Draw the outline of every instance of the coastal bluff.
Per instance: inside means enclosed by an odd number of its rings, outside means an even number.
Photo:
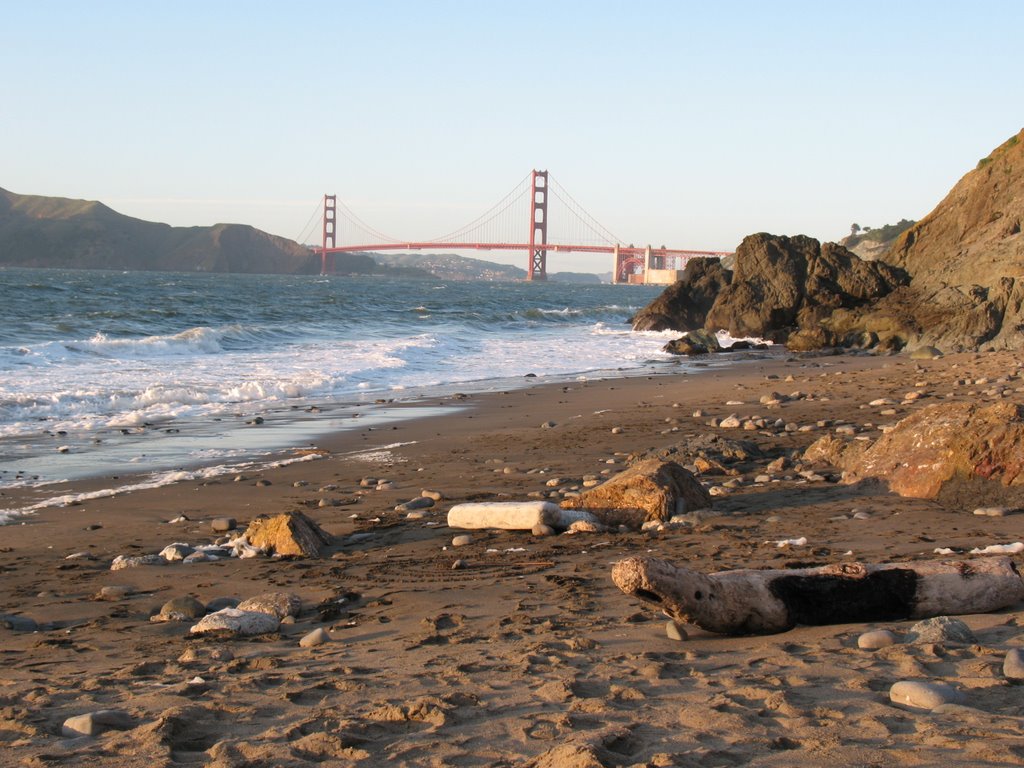
[[[1021,232],[1024,209],[1024,131],[1019,132],[980,161],[953,188],[931,213],[904,232],[888,251],[875,260],[863,260],[839,244],[823,243],[802,235],[790,237],[763,233],[747,236],[737,250],[733,272],[722,269],[715,285],[707,278],[716,268],[701,263],[633,318],[634,330],[728,330],[732,336],[758,336],[785,344],[796,352],[832,346],[890,351],[931,345],[944,352],[989,348],[1017,350],[1024,346],[1024,238]]]

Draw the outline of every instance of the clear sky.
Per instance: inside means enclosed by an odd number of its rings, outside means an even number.
[[[1016,0],[846,2],[704,2],[624,0],[375,0],[304,3],[175,0],[171,2],[42,0],[4,3],[0,37],[0,186],[14,192],[99,200],[128,215],[179,225],[243,222],[292,239],[299,236],[324,193],[335,193],[370,225],[402,239],[432,238],[457,228],[493,205],[533,168],[547,169],[597,220],[630,242],[731,251],[747,233],[762,231],[838,239],[853,222],[873,226],[926,215],[978,160],[1024,126],[1024,2]],[[611,266],[582,257],[550,256],[548,268],[604,271]],[[525,254],[495,252],[481,257],[526,266]]]

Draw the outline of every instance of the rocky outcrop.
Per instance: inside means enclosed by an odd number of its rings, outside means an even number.
[[[843,247],[833,243],[820,244],[817,240],[805,236],[787,237],[762,233],[746,237],[737,250],[732,283],[721,291],[706,318],[705,327],[712,329],[725,329],[734,337],[758,336],[783,342],[796,329],[815,328],[836,309],[862,306],[887,294],[906,280],[902,274],[885,263],[863,261]]]
[[[884,352],[930,345],[946,353],[983,347],[1024,349],[1024,130],[980,161],[929,215],[906,230],[883,256],[884,261],[864,261],[842,246],[801,236],[789,238],[762,234],[748,236],[736,251],[734,270],[727,285],[721,287],[704,316],[703,326],[712,330],[726,329],[732,336],[759,336],[783,342],[796,352],[829,346],[862,347]],[[688,330],[697,324],[708,298],[682,281],[636,316],[650,327]]]
[[[833,452],[832,461],[844,470],[844,480],[848,483],[870,478],[880,479],[899,495],[917,498],[950,498],[968,485],[972,490],[967,495],[976,507],[980,501],[1014,504],[1024,499],[1024,406],[1001,401],[988,407],[969,403],[942,403],[929,406],[905,418],[863,452],[847,453]]]
[[[633,329],[639,331],[661,331],[665,330],[688,331],[703,328],[708,313],[720,292],[730,283],[732,273],[723,267],[717,258],[694,258],[688,262],[682,278],[668,288],[658,297],[632,318]]]
[[[827,323],[839,336],[852,330],[883,329],[910,346],[930,344],[946,352],[984,347],[1019,349],[1024,347],[1024,239],[1021,229],[1024,221],[1024,130],[981,160],[976,168],[965,175],[931,213],[900,236],[883,258],[908,274],[910,283],[874,305],[853,313],[839,313]]]

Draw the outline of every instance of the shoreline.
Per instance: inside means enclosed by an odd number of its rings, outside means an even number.
[[[812,441],[844,424],[873,440],[886,424],[937,401],[990,398],[974,380],[1008,377],[1017,400],[1024,385],[1012,354],[958,354],[934,361],[851,355],[751,361],[721,368],[554,384],[469,396],[444,413],[318,440],[325,458],[229,477],[198,480],[38,512],[20,525],[5,526],[0,558],[4,579],[0,612],[36,622],[36,632],[5,630],[2,724],[12,761],[86,761],[95,765],[268,764],[291,766],[324,759],[346,765],[785,765],[790,764],[1017,765],[1024,745],[1024,706],[998,670],[1006,652],[1024,644],[1024,606],[962,618],[978,637],[972,646],[898,644],[871,653],[857,648],[858,635],[874,628],[906,633],[912,620],[797,628],[778,635],[727,638],[687,626],[685,642],[668,638],[663,619],[610,584],[611,563],[634,554],[652,554],[703,571],[831,562],[929,560],[939,547],[971,548],[1021,539],[1020,516],[982,518],[929,501],[899,498],[874,485],[843,486],[826,468],[802,476],[794,467],[758,481],[776,456],[797,457]],[[693,523],[651,532],[533,536],[528,532],[451,530],[444,525],[447,508],[462,501],[561,497],[624,468],[633,456],[664,455],[687,464],[697,445],[712,453],[722,439],[748,442],[750,454],[700,476],[715,489],[714,508]],[[258,515],[300,509],[336,538],[324,558],[293,561],[262,557],[110,570],[115,556],[153,554],[173,542],[211,543],[213,518],[231,516],[242,526]],[[294,622],[261,639],[197,639],[187,634],[192,622],[151,622],[164,602],[190,594],[205,604],[222,597],[246,598],[270,591],[294,592],[304,607]],[[889,685],[906,679],[942,681],[963,691],[968,708],[945,715],[911,713],[888,702]],[[108,709],[126,712],[132,726],[90,738],[64,738],[60,728],[68,717]],[[706,423],[734,412],[809,427],[806,431],[722,429]],[[442,493],[443,501],[414,518],[394,508],[427,488]],[[298,640],[317,627],[331,633],[329,643],[302,649]],[[766,407],[760,396],[798,391],[802,397]],[[895,402],[891,418],[869,403],[882,397]],[[907,404],[901,395],[914,389],[927,393]],[[470,533],[469,545],[452,545],[459,533]],[[776,545],[803,536],[807,545]]]
[[[134,447],[130,437],[116,446],[112,456],[107,449],[88,451],[83,455],[73,450],[47,457],[33,456],[28,461],[33,467],[47,460],[65,464],[64,476],[32,483],[40,474],[18,466],[19,462],[6,462],[3,475],[16,475],[9,484],[0,484],[0,529],[42,508],[89,500],[79,496],[103,492],[102,498],[185,481],[210,479],[230,474],[270,470],[322,445],[343,444],[346,433],[387,430],[410,420],[448,416],[448,411],[464,408],[475,398],[506,394],[513,391],[640,377],[698,373],[780,356],[780,352],[722,353],[715,358],[653,360],[635,368],[614,370],[601,369],[538,377],[530,374],[514,379],[503,378],[432,386],[406,393],[408,399],[373,396],[396,392],[369,392],[365,401],[335,401],[313,400],[283,405],[256,420],[237,415],[245,421],[222,429],[223,419],[216,419],[219,441],[245,437],[215,456],[182,455],[182,449],[197,443],[196,432],[211,428],[210,424],[153,425],[152,432],[173,432],[173,436],[146,435],[150,439],[174,441],[174,459],[165,452],[152,451],[152,442]],[[117,461],[126,469],[116,474],[100,471],[99,464]],[[87,469],[67,472],[67,464],[81,456]],[[20,508],[8,506],[4,499],[19,499]],[[84,485],[90,490],[79,493],[73,488]],[[149,452],[138,454],[149,445]]]

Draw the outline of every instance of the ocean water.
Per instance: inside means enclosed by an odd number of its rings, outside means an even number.
[[[635,372],[671,358],[660,350],[670,334],[631,332],[627,318],[661,292],[658,287],[632,286],[421,281],[347,277],[183,274],[8,269],[0,274],[0,487],[43,486],[57,481],[112,474],[179,473],[239,466],[288,447],[308,444],[317,433],[405,417],[410,411],[395,405],[456,392],[482,392],[537,382]]]

